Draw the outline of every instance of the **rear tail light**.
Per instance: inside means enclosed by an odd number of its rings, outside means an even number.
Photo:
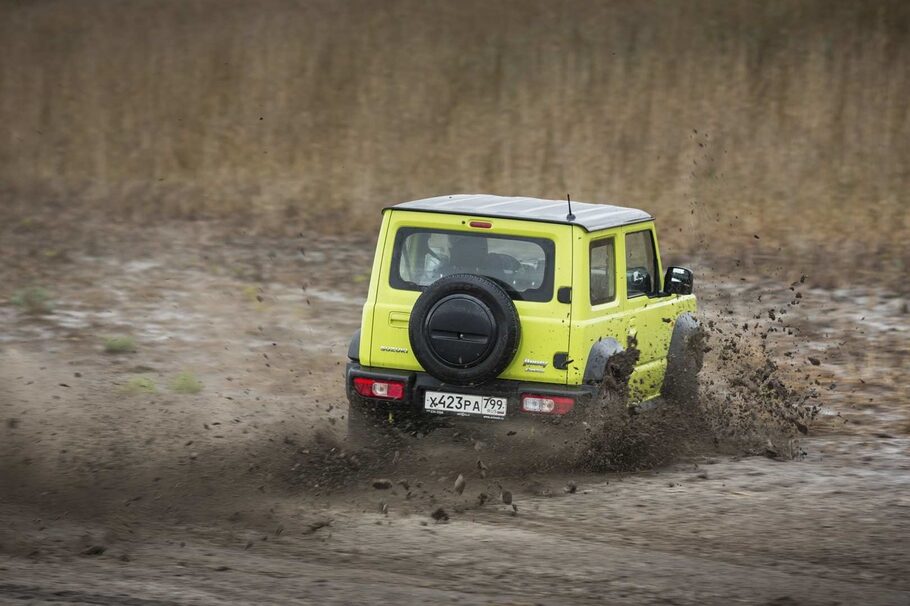
[[[354,389],[361,395],[365,397],[394,400],[404,400],[404,382],[372,379],[371,378],[355,377],[353,380]]]
[[[549,395],[544,395],[522,394],[522,410],[526,412],[562,415],[569,412],[574,408],[574,398]]]

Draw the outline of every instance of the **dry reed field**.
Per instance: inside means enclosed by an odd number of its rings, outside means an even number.
[[[44,204],[146,221],[162,218],[233,217],[264,229],[373,230],[382,205],[421,196],[478,191],[609,202],[649,208],[664,224],[665,247],[686,255],[710,250],[714,258],[765,268],[795,258],[833,283],[855,276],[874,278],[910,267],[908,192],[910,181],[910,5],[900,1],[858,2],[837,0],[656,2],[512,0],[498,2],[421,0],[6,1],[0,7],[0,201],[11,221]]]

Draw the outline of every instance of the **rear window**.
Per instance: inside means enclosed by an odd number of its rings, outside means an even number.
[[[543,238],[532,238],[419,228],[400,228],[396,236],[390,278],[390,286],[399,289],[420,291],[444,276],[460,273],[478,274],[488,277],[499,283],[516,300],[546,302],[552,299],[554,246],[553,241]]]

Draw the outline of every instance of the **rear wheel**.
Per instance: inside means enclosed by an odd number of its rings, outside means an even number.
[[[584,426],[588,436],[593,432],[603,432],[626,424],[631,416],[629,405],[628,391],[626,383],[618,384],[609,378],[600,383],[598,392],[592,400],[589,411],[587,411],[584,420]]]
[[[631,413],[629,406],[629,397],[628,382],[639,356],[638,349],[629,349],[613,355],[606,363],[602,380],[599,385],[599,389],[585,415],[585,436],[579,443],[579,450],[576,458],[580,464],[598,470],[611,468],[616,458],[615,448],[624,441],[629,432]]]

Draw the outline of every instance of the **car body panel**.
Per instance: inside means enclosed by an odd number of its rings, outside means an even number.
[[[657,290],[662,290],[662,277],[664,269],[660,261],[659,246],[653,221],[591,232],[576,227],[573,241],[574,249],[573,302],[570,355],[569,384],[583,383],[587,359],[594,344],[605,339],[613,339],[627,349],[632,342],[641,354],[630,379],[630,400],[643,401],[659,395],[667,363],[667,353],[676,317],[683,312],[695,310],[695,295],[628,296],[626,280],[626,234],[646,230],[652,233],[655,250]],[[596,304],[591,303],[590,253],[592,244],[611,240],[613,244],[615,295],[612,301]]]
[[[630,378],[630,401],[645,401],[660,394],[666,372],[668,352],[676,320],[681,314],[696,311],[696,296],[663,294],[663,268],[654,220],[641,220],[596,230],[578,225],[522,219],[492,218],[488,215],[479,217],[492,226],[485,233],[549,239],[554,243],[554,276],[552,297],[544,302],[514,300],[521,322],[521,336],[517,354],[497,379],[569,386],[584,385],[587,361],[596,343],[607,340],[626,348],[634,345],[641,354]],[[449,207],[444,213],[390,206],[384,211],[363,318],[359,347],[360,363],[367,367],[416,372],[424,371],[411,350],[408,328],[411,310],[421,292],[394,288],[390,283],[396,234],[403,226],[477,233],[480,229],[469,226],[478,217],[453,213]],[[641,231],[650,231],[656,274],[651,277],[654,292],[635,296],[627,290],[626,235]],[[613,299],[592,305],[590,259],[592,244],[613,240]],[[554,355],[567,353],[565,369],[554,366]],[[562,302],[557,294],[562,287],[571,288],[571,298]]]
[[[554,367],[553,358],[556,353],[568,353],[571,305],[557,301],[558,287],[569,285],[572,262],[571,242],[572,226],[503,219],[485,219],[493,226],[487,229],[470,227],[471,221],[478,218],[464,215],[420,212],[394,209],[385,210],[380,238],[384,241],[377,245],[377,255],[382,255],[381,261],[374,264],[368,299],[364,307],[364,319],[369,318],[369,327],[364,323],[363,334],[370,334],[369,340],[362,337],[360,351],[361,361],[369,366],[414,371],[423,370],[412,352],[408,330],[410,312],[421,292],[394,288],[390,283],[396,234],[400,228],[415,227],[472,233],[484,233],[549,239],[554,242],[554,283],[551,298],[544,302],[515,300],[514,304],[521,319],[521,335],[517,354],[499,378],[566,385],[568,372]]]

